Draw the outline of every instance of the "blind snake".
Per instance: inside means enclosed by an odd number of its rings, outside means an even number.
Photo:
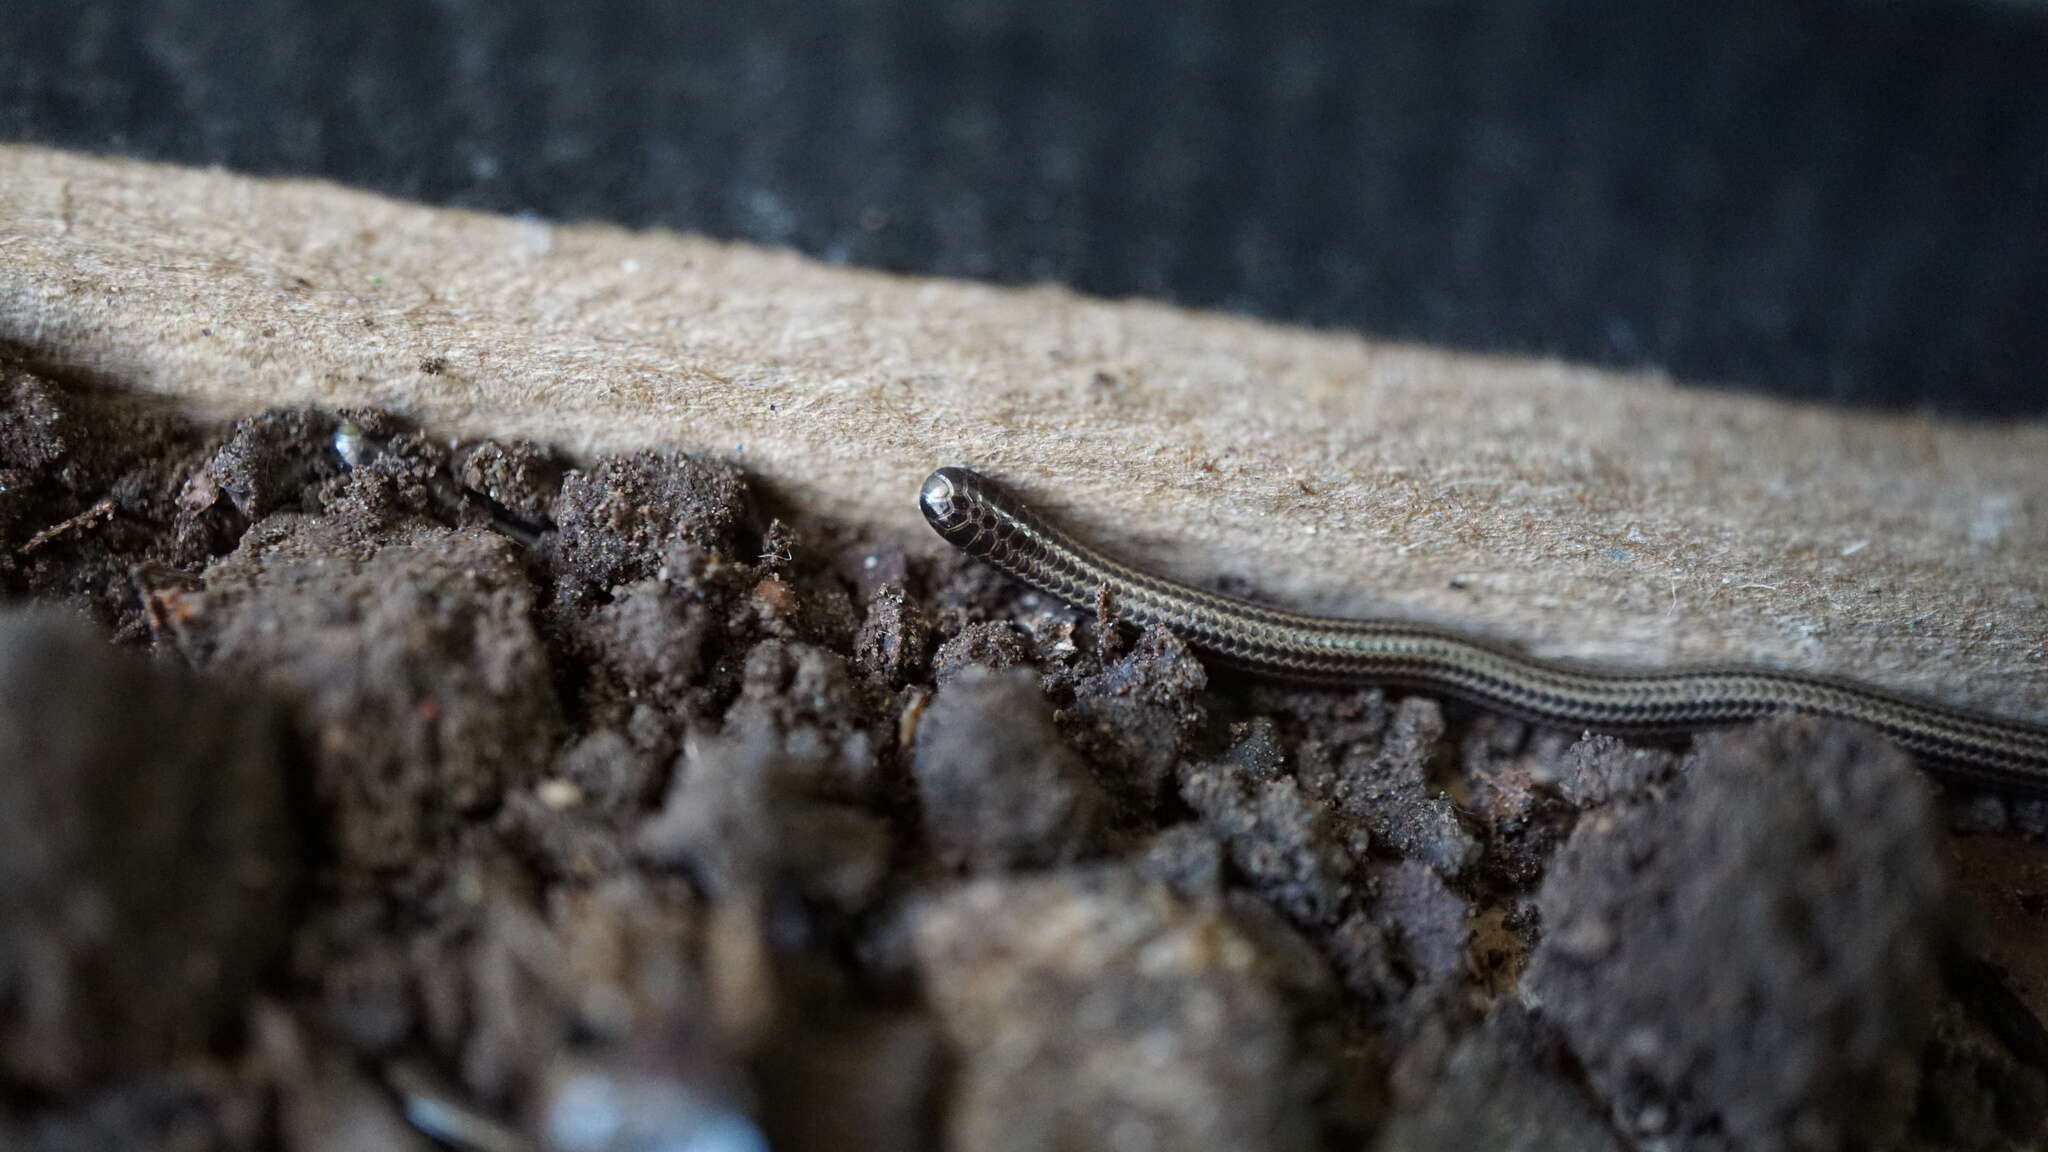
[[[1708,667],[1637,671],[1538,659],[1448,631],[1400,621],[1338,619],[1280,610],[1173,581],[1123,564],[1078,541],[996,483],[964,467],[933,471],[921,487],[920,504],[928,522],[946,541],[1039,591],[1087,609],[1104,597],[1116,616],[1140,626],[1163,624],[1196,648],[1244,670],[1297,681],[1387,684],[1436,692],[1539,725],[1631,736],[1670,734],[1727,725],[1787,712],[1845,719],[1872,726],[1947,774],[1997,786],[2048,794],[2048,726],[1963,709],[1833,676],[1756,667]]]

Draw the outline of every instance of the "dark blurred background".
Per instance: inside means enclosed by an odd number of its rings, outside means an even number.
[[[1019,282],[1051,279],[1106,296],[1141,295],[1477,350],[1565,357],[1806,398],[1977,415],[2042,414],[2048,401],[2048,5],[2035,0],[1490,0],[1280,0],[827,0],[811,3],[500,0],[7,1],[0,5],[0,137],[265,173],[310,174],[438,203],[679,228],[798,248],[831,261]]]

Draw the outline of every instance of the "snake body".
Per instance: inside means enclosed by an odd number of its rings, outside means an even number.
[[[1445,630],[1400,621],[1339,619],[1284,611],[1190,586],[1123,564],[1076,540],[998,484],[965,468],[946,467],[933,472],[921,488],[920,503],[928,522],[945,540],[1035,589],[1087,609],[1105,599],[1114,616],[1140,626],[1162,624],[1205,653],[1245,670],[1295,681],[1386,684],[1436,692],[1538,725],[1627,736],[1667,735],[1727,725],[1787,712],[1845,719],[1869,725],[1946,773],[2005,788],[2048,794],[2048,727],[1951,706],[1838,677],[1757,667],[1709,667],[1638,672],[1539,659]]]

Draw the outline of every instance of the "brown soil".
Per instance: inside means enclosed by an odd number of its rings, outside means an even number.
[[[191,423],[0,359],[0,584],[17,604],[0,617],[0,1149],[270,1148],[842,1149],[2008,1148],[2048,1132],[2048,1034],[2020,960],[1987,947],[1974,893],[1998,891],[2000,924],[2048,914],[2000,876],[2039,878],[2048,805],[2012,797],[1940,795],[1896,749],[1853,727],[1794,721],[1716,735],[1672,751],[1553,734],[1374,690],[1297,690],[1213,676],[1179,641],[1051,604],[961,557],[913,555],[763,500],[731,465],[657,452],[571,464],[528,442],[444,445],[380,413],[276,412],[219,427]]]

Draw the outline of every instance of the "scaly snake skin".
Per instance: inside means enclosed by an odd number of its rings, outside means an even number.
[[[967,469],[950,467],[934,471],[921,488],[920,503],[928,522],[947,541],[1031,587],[1086,609],[1103,597],[1116,618],[1141,626],[1163,624],[1198,649],[1245,670],[1297,681],[1389,684],[1436,692],[1542,726],[1625,735],[1660,735],[1721,726],[1788,712],[1844,719],[1870,725],[1946,773],[2001,787],[2048,794],[2048,727],[1952,707],[1836,677],[1749,667],[1710,667],[1638,672],[1540,660],[1436,628],[1395,621],[1338,619],[1282,611],[1196,588],[1132,568],[1083,545],[993,482]]]

